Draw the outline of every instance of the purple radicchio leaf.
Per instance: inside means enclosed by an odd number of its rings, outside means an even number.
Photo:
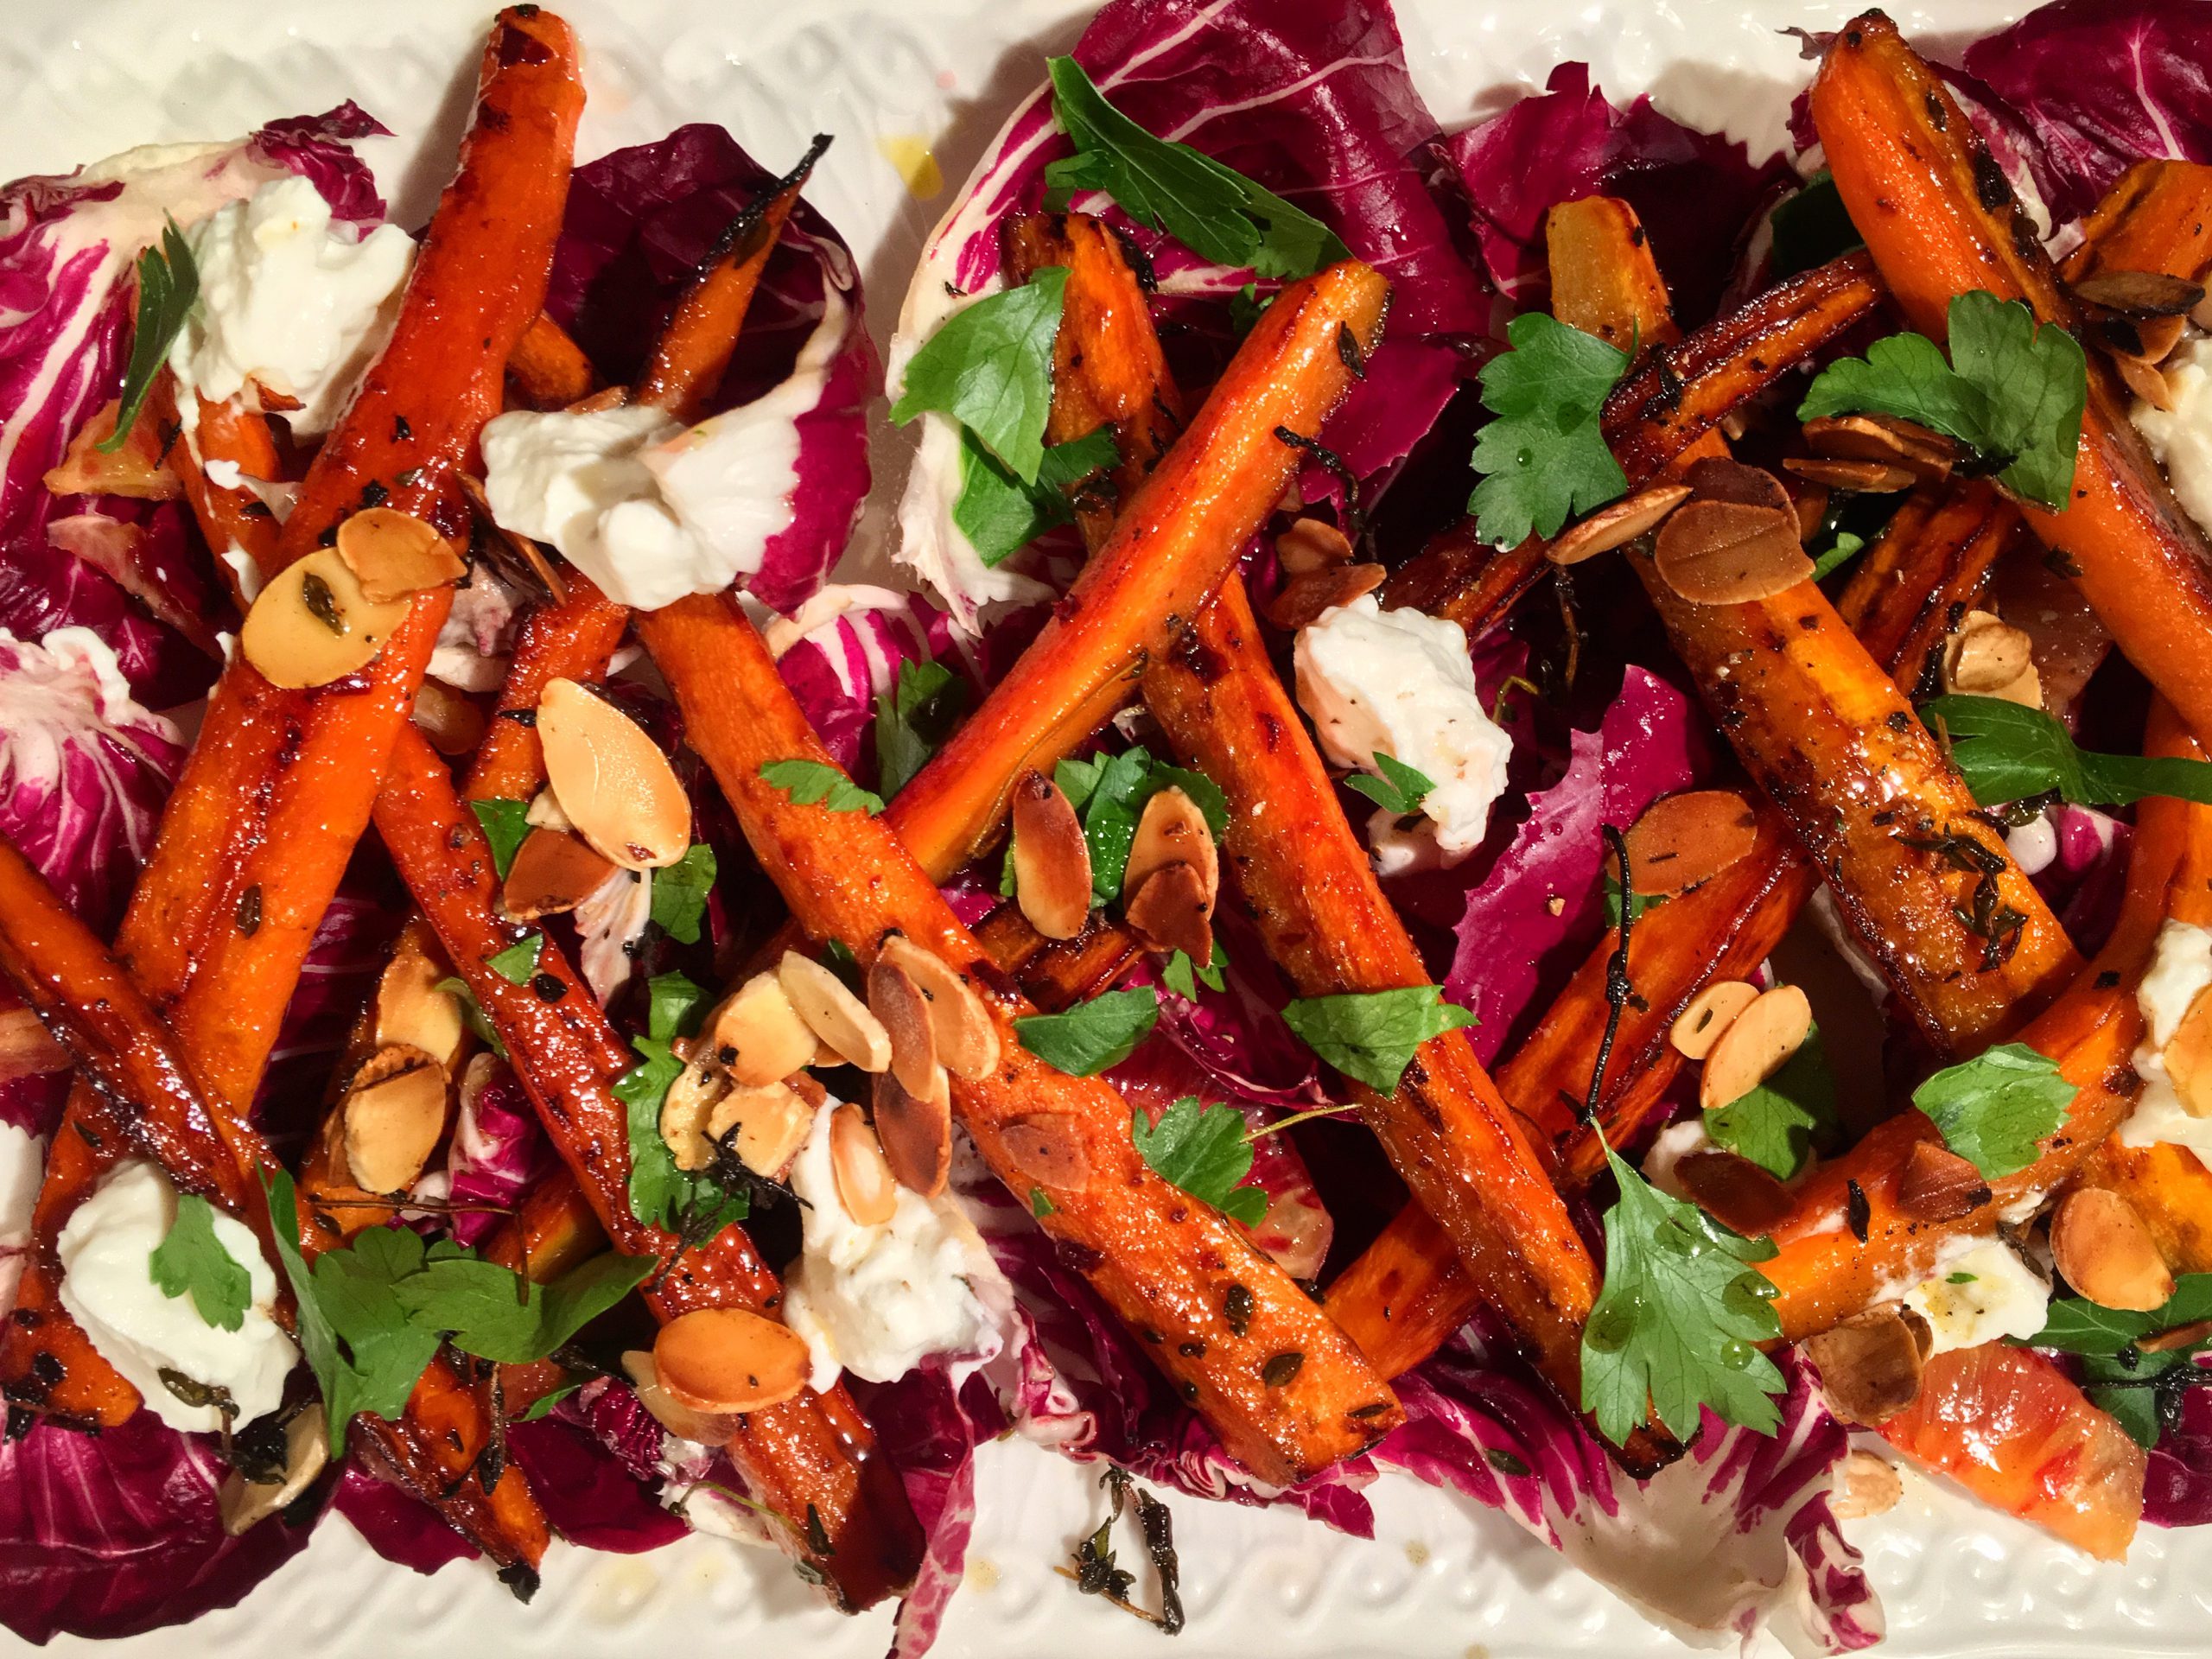
[[[557,1161],[536,1111],[511,1065],[486,1052],[473,1057],[464,1075],[444,1173],[445,1196],[456,1204],[512,1208],[537,1182],[552,1173]],[[473,1247],[497,1228],[502,1217],[492,1210],[457,1210],[450,1215],[448,1230],[459,1243]]]
[[[894,690],[903,664],[943,657],[950,639],[946,618],[920,597],[878,588],[834,586],[824,588],[786,621],[771,624],[769,637],[782,676],[820,738],[842,768],[861,775],[874,721],[876,696]],[[873,779],[872,763],[863,775]]]
[[[429,1506],[394,1484],[369,1473],[350,1459],[335,1488],[331,1507],[350,1522],[380,1558],[427,1575],[452,1561],[477,1560],[480,1552]]]
[[[2151,1524],[2170,1528],[2212,1525],[2212,1387],[2196,1386],[2181,1392],[2178,1420],[2167,1428],[2149,1456],[2145,1477],[2144,1519]]]
[[[657,1500],[648,1483],[639,1481],[590,1431],[554,1416],[534,1421],[512,1423],[508,1430],[510,1447],[554,1529],[571,1544],[619,1554],[639,1554],[658,1548],[682,1538],[690,1529]]]
[[[254,132],[250,145],[256,155],[268,162],[308,179],[330,206],[334,218],[353,224],[365,232],[385,221],[385,206],[372,174],[349,147],[355,140],[392,136],[391,130],[350,99],[321,115],[287,118],[270,123]]]

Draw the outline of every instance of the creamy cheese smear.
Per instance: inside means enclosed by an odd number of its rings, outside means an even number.
[[[215,1432],[222,1427],[221,1415],[213,1405],[188,1405],[162,1378],[165,1369],[201,1385],[227,1390],[241,1425],[275,1409],[281,1402],[286,1377],[299,1358],[297,1348],[272,1317],[277,1294],[276,1278],[250,1229],[219,1211],[213,1217],[213,1232],[221,1247],[248,1270],[251,1301],[236,1332],[207,1324],[189,1296],[169,1297],[152,1278],[151,1257],[175,1223],[179,1195],[165,1173],[150,1161],[130,1160],[118,1166],[71,1216],[57,1240],[60,1301],[102,1357],[141,1394],[147,1408],[164,1424],[181,1432]]]
[[[0,1120],[0,1316],[13,1307],[30,1236],[33,1211],[43,1173],[45,1141],[11,1123]]]
[[[2152,961],[2138,989],[2138,1001],[2146,1023],[2146,1039],[2135,1052],[2132,1062],[2144,1085],[2136,1103],[2114,1134],[2122,1145],[2140,1147],[2163,1142],[2186,1147],[2212,1165],[2212,1119],[2192,1116],[2175,1087],[2164,1059],[2164,1051],[2197,996],[2212,986],[2212,930],[2179,920],[2168,919],[2158,936]]]

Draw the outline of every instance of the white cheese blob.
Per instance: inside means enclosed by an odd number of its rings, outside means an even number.
[[[359,380],[390,337],[415,251],[412,239],[396,226],[382,226],[357,238],[353,226],[334,222],[329,206],[310,180],[289,175],[215,212],[188,235],[200,274],[200,296],[169,354],[188,425],[194,422],[193,390],[213,403],[251,393],[250,382],[299,401],[301,408],[282,410],[295,432],[312,435],[329,431]]]
[[[789,1174],[790,1185],[804,1205],[804,1255],[786,1277],[785,1322],[806,1342],[813,1358],[812,1385],[817,1391],[832,1386],[841,1369],[868,1381],[888,1382],[906,1374],[930,1355],[970,1353],[982,1343],[992,1324],[977,1285],[1011,1295],[976,1229],[949,1195],[930,1199],[899,1186],[893,1216],[882,1226],[862,1225],[844,1209],[837,1188],[830,1145],[834,1103],[822,1107]]]
[[[2133,1108],[2114,1133],[2122,1145],[2141,1147],[2162,1141],[2186,1147],[2203,1160],[2212,1164],[2212,1119],[2191,1116],[2176,1090],[2162,1052],[2199,994],[2212,985],[2212,930],[2169,918],[2158,934],[2152,963],[2139,988],[2138,1001],[2148,1028],[2147,1038],[2133,1056],[2133,1067],[2144,1083]]]
[[[249,1273],[251,1302],[238,1331],[226,1331],[203,1321],[190,1296],[169,1298],[153,1280],[150,1259],[175,1223],[178,1194],[166,1175],[152,1162],[131,1160],[118,1165],[68,1218],[58,1240],[60,1301],[99,1351],[143,1396],[145,1405],[167,1426],[182,1432],[215,1432],[222,1424],[213,1406],[188,1406],[160,1378],[162,1369],[230,1393],[240,1425],[276,1408],[299,1351],[272,1316],[277,1289],[276,1277],[251,1230],[219,1211],[213,1220],[216,1239]]]
[[[2133,403],[2130,417],[2158,461],[2164,466],[2173,492],[2183,508],[2202,525],[2212,528],[2212,336],[2183,342],[2163,363],[2171,407],[2164,410],[2142,399]]]
[[[1294,650],[1297,695],[1315,728],[1322,751],[1336,764],[1379,773],[1375,754],[1384,753],[1424,774],[1433,785],[1421,804],[1438,861],[1453,864],[1481,845],[1492,805],[1506,787],[1511,739],[1490,719],[1481,702],[1462,626],[1406,607],[1383,612],[1371,594],[1346,605],[1332,608],[1299,633]],[[1377,850],[1386,874],[1422,861],[1386,811],[1376,814]]]
[[[2042,1330],[2046,1321],[2050,1287],[2048,1281],[2015,1249],[1999,1238],[1957,1241],[1941,1253],[1929,1277],[1904,1294],[1904,1302],[1927,1319],[1933,1334],[1933,1353],[1974,1347],[2005,1338],[2029,1338]]]
[[[33,1211],[43,1176],[45,1141],[9,1122],[0,1120],[0,1315],[12,1308],[29,1240]]]

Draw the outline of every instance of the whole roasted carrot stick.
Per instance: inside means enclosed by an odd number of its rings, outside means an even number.
[[[1040,1224],[1220,1434],[1228,1451],[1265,1481],[1294,1481],[1363,1448],[1400,1417],[1395,1401],[1337,1326],[1235,1226],[1214,1209],[1166,1184],[1137,1154],[1127,1103],[1105,1082],[1055,1072],[1021,1046],[1011,1022],[1033,1008],[1000,980],[975,938],[956,920],[931,880],[880,818],[797,804],[760,775],[763,765],[792,759],[832,766],[754,629],[722,596],[691,598],[640,619],[640,633],[678,698],[690,743],[709,765],[763,866],[811,938],[844,942],[866,964],[893,931],[944,961],[974,988],[1000,1034],[1000,1060],[985,1077],[952,1081],[953,1107],[995,1174],[1041,1212]],[[1010,1123],[1049,1117],[1072,1154],[1050,1170],[1027,1167],[1006,1139]]]
[[[1834,36],[1811,92],[1811,108],[1839,191],[1891,293],[1914,327],[1940,342],[1946,337],[1948,304],[1957,295],[1975,289],[2026,302],[2042,321],[2077,331],[2082,321],[1998,166],[1942,81],[1880,13],[1866,13]],[[2127,395],[2096,353],[2089,354],[2088,396],[2071,498],[2062,512],[2024,501],[2021,511],[2038,537],[2078,566],[2081,588],[2126,654],[2198,732],[2212,737],[2212,543],[2177,504],[2127,416]]]
[[[1046,769],[1127,700],[1133,675],[1196,614],[1280,499],[1303,454],[1278,432],[1310,439],[1344,396],[1351,378],[1339,337],[1347,328],[1359,353],[1371,352],[1381,333],[1388,284],[1370,267],[1349,260],[1287,287],[1255,326],[1204,405],[1116,519],[1110,536],[1013,670],[899,796],[899,834],[925,870],[947,874],[982,850],[996,831],[1013,780],[1031,766]]]

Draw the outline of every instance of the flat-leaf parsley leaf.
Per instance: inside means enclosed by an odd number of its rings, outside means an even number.
[[[1912,1102],[1935,1122],[1949,1149],[1971,1161],[1986,1179],[1998,1179],[2024,1168],[2038,1157],[2040,1143],[2060,1128],[2077,1091],[2049,1058],[2024,1044],[2012,1043],[1994,1046],[1975,1058],[1936,1073],[1915,1090]]]
[[[861,811],[874,815],[884,810],[883,798],[853,783],[842,771],[831,765],[809,760],[797,759],[765,763],[759,774],[771,785],[785,791],[795,805],[823,805],[830,812]]]
[[[201,1319],[212,1327],[234,1332],[240,1330],[251,1298],[250,1270],[230,1253],[214,1230],[214,1209],[207,1198],[194,1193],[180,1193],[175,1217],[160,1244],[150,1253],[149,1266],[153,1281],[170,1299],[189,1295]]]
[[[1628,356],[1612,346],[1540,313],[1528,313],[1508,323],[1510,350],[1493,358],[1480,372],[1482,402],[1494,417],[1478,434],[1472,465],[1483,476],[1469,500],[1483,542],[1515,547],[1532,534],[1554,537],[1571,516],[1592,510],[1625,493],[1628,480],[1605,441],[1599,420],[1604,402],[1629,365]]]
[[[1261,1188],[1240,1185],[1250,1168],[1254,1155],[1242,1114],[1227,1104],[1203,1104],[1196,1096],[1175,1100],[1153,1124],[1141,1108],[1133,1109],[1131,1132],[1136,1147],[1148,1166],[1173,1185],[1247,1225],[1255,1225],[1266,1214],[1269,1199]]]
[[[2056,791],[2067,801],[2087,805],[2126,805],[2154,794],[2212,804],[2212,763],[2183,758],[2101,753],[2079,749],[2063,724],[2046,712],[1995,697],[1950,695],[1929,700],[1922,709],[1923,721],[1948,738],[1953,759],[1980,805],[1997,805]]]
[[[1069,272],[1065,266],[1045,266],[1022,285],[973,302],[950,315],[907,364],[902,394],[890,413],[901,424],[925,412],[938,412],[956,420],[1025,484],[1036,483],[1044,453],[1043,435],[1052,399],[1052,363]]]
[[[1395,1090],[1418,1047],[1440,1033],[1477,1023],[1477,1016],[1465,1008],[1443,1001],[1442,988],[1432,984],[1366,993],[1347,993],[1294,1000],[1283,1007],[1283,1016],[1292,1031],[1322,1058],[1344,1074],[1386,1094]]]
[[[1158,995],[1153,988],[1147,986],[1106,992],[1059,1013],[1027,1016],[1013,1021],[1016,1037],[1024,1048],[1056,1069],[1072,1076],[1090,1077],[1127,1058],[1154,1027],[1159,1014]]]

